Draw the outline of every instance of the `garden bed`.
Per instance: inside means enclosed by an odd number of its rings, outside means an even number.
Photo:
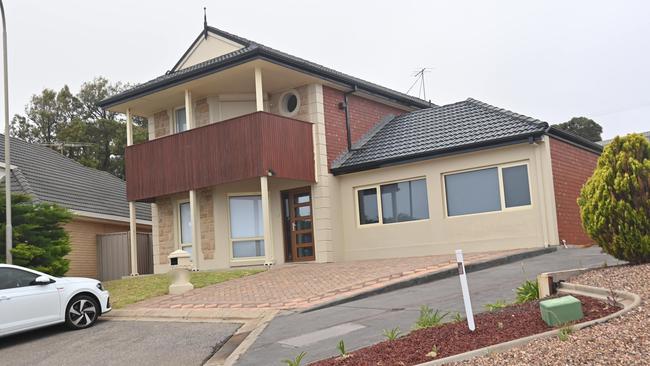
[[[541,318],[539,307],[539,301],[533,301],[522,304],[512,305],[497,311],[482,313],[475,316],[476,328],[474,332],[469,331],[466,321],[446,323],[439,326],[414,331],[405,336],[392,341],[385,341],[353,352],[346,358],[336,357],[312,363],[311,366],[334,366],[373,365],[382,366],[399,365],[403,366],[414,365],[454,355],[552,330]],[[582,302],[584,317],[580,322],[587,321],[603,317],[621,309],[591,297],[576,296]],[[435,346],[437,354],[435,358],[428,355]]]

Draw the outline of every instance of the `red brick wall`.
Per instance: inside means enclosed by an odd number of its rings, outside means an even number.
[[[338,105],[343,101],[343,92],[327,87],[323,87],[326,138],[328,159],[329,164],[347,150],[347,139],[345,121],[345,111],[340,109]],[[390,114],[397,115],[405,113],[406,111],[353,95],[348,97],[349,105],[351,134],[353,143],[357,141],[386,116]]]
[[[550,138],[550,148],[558,227],[560,241],[565,239],[568,244],[586,245],[594,242],[583,230],[577,200],[582,186],[593,173],[596,166],[599,155],[554,138]]]

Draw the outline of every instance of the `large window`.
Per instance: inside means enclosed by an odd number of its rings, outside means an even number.
[[[241,258],[262,257],[265,255],[264,248],[264,232],[261,196],[257,195],[249,196],[233,196],[229,198],[230,220],[230,226],[232,250],[232,254],[233,258]]]
[[[498,211],[509,208],[531,205],[527,164],[521,164],[503,167],[494,167],[444,175],[447,209],[447,216],[453,216]]]
[[[361,225],[381,223],[385,224],[425,219],[429,218],[427,192],[425,179],[413,180],[381,185],[367,188],[359,189],[357,194],[359,213],[359,222]],[[381,207],[381,216],[379,209]]]
[[[183,202],[179,204],[179,221],[180,241],[181,249],[190,253],[192,253],[192,240],[191,217],[191,211],[189,202]]]
[[[182,132],[187,130],[186,109],[184,108],[179,108],[175,110],[175,116],[174,114],[175,122],[176,132]]]

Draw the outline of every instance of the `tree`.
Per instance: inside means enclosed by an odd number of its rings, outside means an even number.
[[[650,262],[650,143],[640,134],[631,134],[624,137],[617,137],[605,147],[594,173],[583,187],[578,200],[584,229],[605,252],[617,258],[634,263]]]
[[[126,123],[123,115],[105,110],[96,104],[101,100],[125,90],[131,86],[121,83],[110,83],[106,78],[98,77],[92,81],[84,83],[77,94],[73,95],[66,85],[57,93],[50,89],[46,89],[39,95],[34,95],[25,110],[26,116],[15,115],[12,121],[12,135],[26,141],[47,145],[84,165],[109,172],[121,178],[124,178],[124,151],[126,144]],[[146,119],[135,117],[134,122],[134,142],[146,141]]]
[[[570,132],[582,137],[590,141],[596,142],[597,141],[601,141],[602,127],[597,123],[591,119],[584,117],[574,117],[567,122],[562,123],[554,125],[556,127],[562,130]]]
[[[24,194],[12,194],[12,208],[13,242],[14,246],[11,250],[14,264],[30,268],[56,276],[63,276],[69,268],[69,260],[64,258],[71,250],[68,235],[62,225],[72,220],[72,214],[66,209],[54,204],[33,202],[29,196]],[[4,194],[0,198],[0,214],[2,218],[0,222],[0,251],[0,261],[5,262],[5,234],[6,230],[5,201]]]

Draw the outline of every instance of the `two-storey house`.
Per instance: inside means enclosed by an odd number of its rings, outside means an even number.
[[[339,72],[206,25],[174,67],[164,75],[102,101],[103,108],[127,114],[129,142],[126,153],[127,196],[133,212],[134,202],[152,202],[155,272],[168,271],[168,254],[179,248],[191,253],[194,266],[201,270],[276,263],[311,261],[320,262],[454,253],[454,249],[481,251],[554,246],[562,240],[578,245],[591,242],[581,229],[576,199],[580,188],[594,168],[601,146],[552,128],[548,124],[471,99],[440,106]],[[131,118],[136,115],[148,118],[149,142],[132,145]]]

